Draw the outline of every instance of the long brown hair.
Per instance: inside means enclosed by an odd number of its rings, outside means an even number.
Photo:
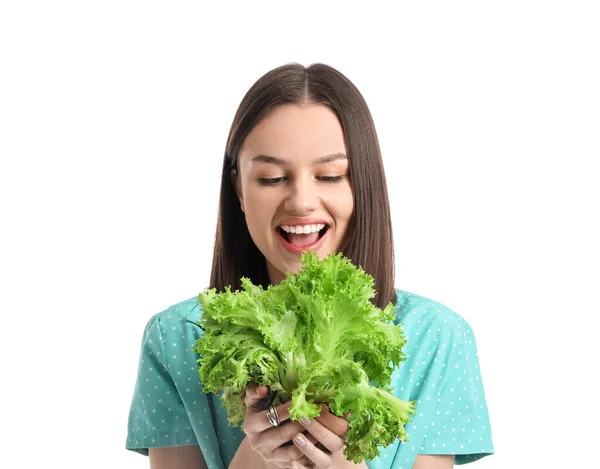
[[[245,277],[266,288],[269,283],[265,259],[252,240],[232,180],[232,170],[236,169],[239,150],[250,131],[277,106],[285,104],[323,104],[337,115],[344,133],[354,202],[354,210],[343,242],[339,250],[355,264],[374,277],[376,295],[372,302],[380,308],[396,302],[394,283],[394,250],[387,188],[379,144],[373,120],[365,100],[354,84],[340,72],[325,64],[313,64],[308,67],[292,63],[273,69],[256,81],[243,98],[235,115],[227,142],[222,171],[220,198],[210,287],[222,292],[228,285],[234,290],[240,289],[240,278]]]

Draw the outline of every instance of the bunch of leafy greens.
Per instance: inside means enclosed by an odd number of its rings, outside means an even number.
[[[277,394],[278,402],[293,401],[289,411],[293,421],[305,416],[311,419],[319,415],[321,408],[316,404],[325,403],[335,415],[342,416],[351,411],[345,453],[347,458],[355,462],[376,457],[379,453],[378,446],[387,446],[396,440],[407,441],[404,426],[414,413],[414,402],[406,402],[392,395],[390,385],[393,368],[405,359],[402,349],[405,343],[401,326],[392,324],[396,311],[391,302],[383,311],[369,301],[374,297],[373,278],[340,254],[331,255],[321,260],[311,251],[302,255],[303,268],[295,274],[290,274],[278,285],[264,289],[245,278],[241,279],[242,290],[234,292],[229,288],[218,294],[214,288],[199,294],[203,315],[200,324],[205,333],[195,344],[194,351],[199,354],[199,374],[206,392],[220,393],[231,423],[236,426],[245,416],[244,398],[246,385],[251,381],[268,387]]]

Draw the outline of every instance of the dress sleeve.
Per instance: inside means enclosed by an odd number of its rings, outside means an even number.
[[[157,314],[147,323],[143,338],[136,384],[129,415],[126,448],[148,456],[148,448],[189,445],[194,445],[198,443],[176,385],[169,371],[162,334],[160,328],[160,321]]]
[[[440,338],[441,346],[437,350],[442,352],[438,359],[440,381],[437,390],[435,405],[432,409],[432,420],[436,423],[427,429],[420,449],[419,454],[454,454],[456,465],[468,463],[494,452],[491,435],[490,423],[481,376],[474,333],[467,322],[458,315],[453,315],[451,322],[454,326]]]

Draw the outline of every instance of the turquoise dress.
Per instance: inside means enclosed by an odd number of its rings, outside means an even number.
[[[494,452],[489,419],[473,331],[464,319],[443,305],[431,300],[405,291],[397,290],[396,321],[402,323],[407,342],[404,351],[407,358],[393,373],[394,394],[403,400],[416,400],[416,414],[407,426],[408,442],[394,444],[382,449],[378,457],[367,462],[369,469],[410,469],[418,454],[455,454],[456,465],[471,462]],[[197,357],[192,348],[203,332],[197,324],[202,314],[200,305],[197,296],[170,307],[149,320],[143,336],[138,374],[129,415],[126,448],[147,455],[148,448],[199,444],[209,469],[227,468],[244,436],[240,427],[230,426],[219,397],[211,393],[204,393],[197,370]]]

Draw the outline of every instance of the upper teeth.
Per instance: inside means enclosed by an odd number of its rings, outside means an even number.
[[[280,228],[284,231],[288,233],[293,233],[304,234],[313,233],[319,231],[325,227],[325,224],[313,224],[311,225],[301,225],[293,226],[281,225]]]

